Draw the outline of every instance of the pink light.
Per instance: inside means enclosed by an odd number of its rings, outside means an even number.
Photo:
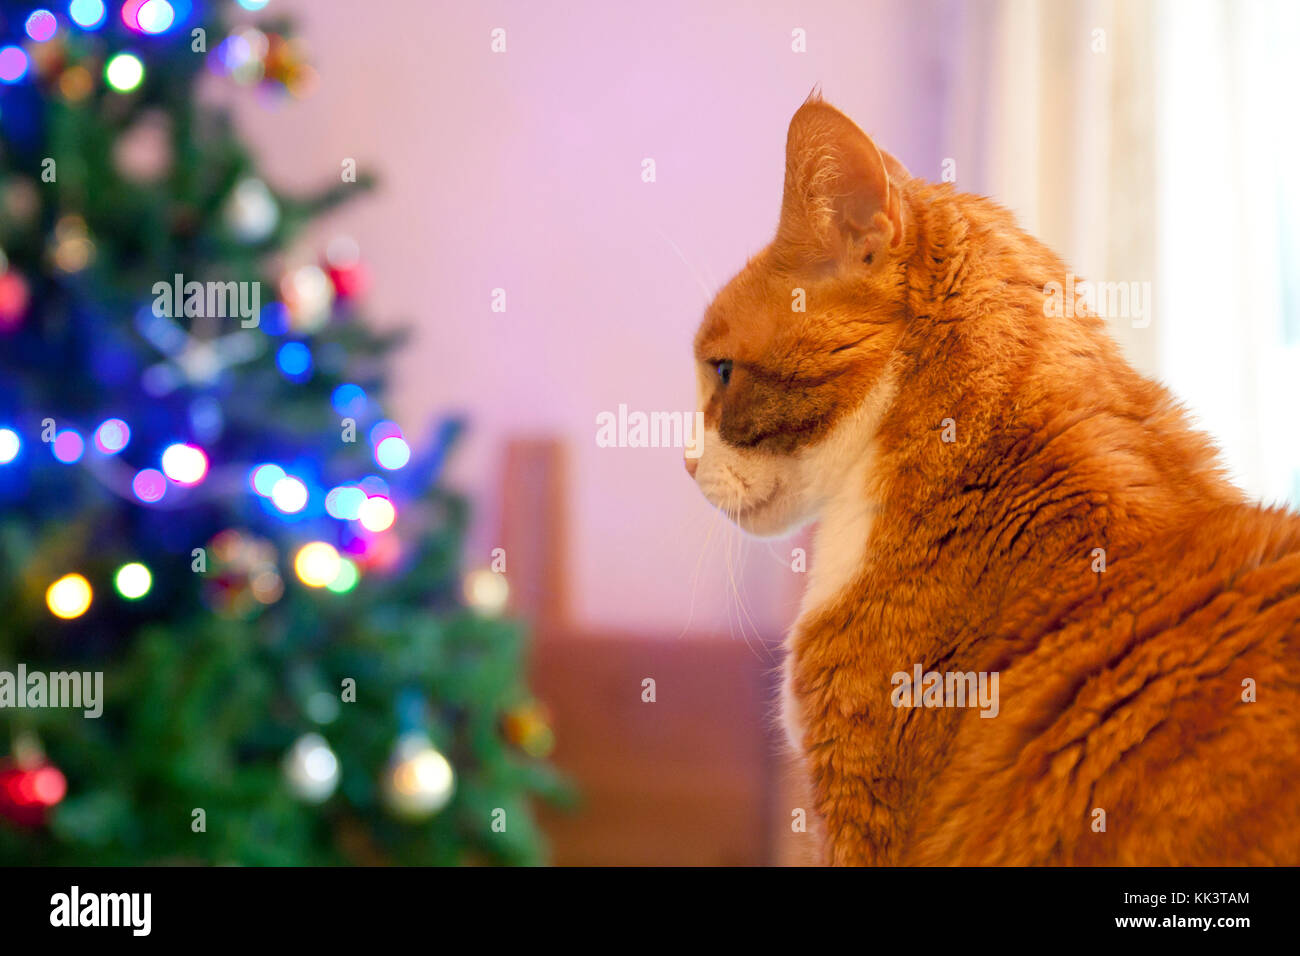
[[[64,776],[56,767],[43,767],[35,772],[32,777],[32,792],[36,802],[45,806],[54,806],[62,800],[66,793],[66,780]]]
[[[148,0],[126,0],[121,11],[121,18],[124,24],[129,28],[137,32],[142,32],[138,19],[139,10]]]
[[[68,429],[57,434],[54,441],[52,450],[56,459],[65,464],[73,464],[80,460],[84,451],[84,441],[80,434],[74,430]]]
[[[43,9],[38,9],[29,16],[25,25],[26,32],[31,39],[37,42],[46,42],[54,36],[57,30],[58,20],[50,11]]]
[[[144,469],[137,473],[132,482],[133,491],[140,500],[147,503],[153,503],[162,499],[166,490],[166,479],[162,472],[155,469]]]

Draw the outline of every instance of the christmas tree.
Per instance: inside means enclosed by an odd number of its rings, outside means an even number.
[[[2,0],[0,29],[0,864],[427,864],[540,862],[542,845],[530,815],[529,797],[563,792],[544,759],[551,733],[523,678],[524,633],[503,616],[505,578],[487,568],[460,567],[466,503],[438,481],[459,424],[450,418],[411,440],[383,414],[384,358],[400,339],[369,330],[358,313],[368,274],[354,242],[325,241],[319,260],[292,265],[291,244],[316,216],[367,187],[347,161],[322,160],[318,192],[292,196],[265,183],[225,114],[198,105],[198,82],[234,84],[246,95],[288,99],[309,94],[314,73],[284,24],[256,21],[267,1],[73,0],[44,8]]]

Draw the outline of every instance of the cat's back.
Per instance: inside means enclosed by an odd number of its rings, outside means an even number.
[[[1295,789],[1300,786],[1300,515],[1236,503],[1211,510],[1126,555],[1112,554],[1105,571],[1074,579],[1079,569],[1061,567],[1057,598],[1031,597],[1020,613],[1009,610],[1007,634],[989,643],[977,667],[1000,670],[1000,712],[994,720],[969,712],[960,719],[949,765],[938,774],[919,814],[907,863],[998,863],[1086,865],[1300,863],[1300,816],[1295,811]]]

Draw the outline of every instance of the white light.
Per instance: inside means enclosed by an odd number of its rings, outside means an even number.
[[[395,508],[389,500],[381,496],[370,496],[361,505],[358,512],[358,519],[365,529],[372,532],[381,532],[391,527],[395,520],[396,514]]]
[[[144,67],[140,59],[130,53],[119,53],[107,62],[105,69],[105,76],[109,85],[118,92],[125,93],[130,92],[138,87],[144,78]]]
[[[201,449],[196,446],[178,443],[167,447],[162,456],[162,470],[171,480],[183,485],[193,485],[201,482],[206,475],[208,468],[207,457]]]
[[[306,506],[308,499],[308,492],[304,482],[289,475],[276,482],[272,489],[270,496],[273,504],[282,512],[290,514],[299,512]]]
[[[147,34],[157,34],[165,31],[172,26],[175,18],[175,13],[170,3],[165,0],[147,0],[139,10],[137,14],[137,21],[142,31]]]
[[[146,566],[137,562],[132,562],[121,567],[116,574],[115,583],[120,594],[127,599],[136,600],[148,593],[152,585],[152,574]]]
[[[21,441],[17,433],[9,428],[0,429],[0,464],[7,464],[15,459],[21,447]]]

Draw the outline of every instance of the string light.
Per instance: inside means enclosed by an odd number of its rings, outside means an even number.
[[[315,332],[328,321],[334,298],[334,288],[325,272],[316,265],[304,265],[286,274],[280,281],[280,294],[289,312],[292,328],[306,332]]]
[[[410,732],[402,736],[396,743],[385,780],[384,795],[388,807],[397,815],[408,820],[420,820],[438,812],[451,800],[455,787],[455,775],[451,764],[432,744],[427,735],[419,732]]]
[[[69,16],[78,26],[85,30],[94,30],[102,26],[107,16],[107,10],[102,0],[71,0],[69,7]]]
[[[280,466],[268,463],[255,467],[250,476],[250,485],[257,494],[262,497],[268,497],[272,494],[275,484],[285,477],[285,472]]]
[[[326,542],[316,541],[303,546],[297,553],[294,563],[295,572],[301,581],[309,587],[319,588],[328,586],[339,576],[341,565],[341,558],[336,548]]]
[[[341,557],[337,574],[331,582],[325,586],[332,592],[340,594],[349,592],[358,584],[360,576],[358,568],[355,562],[349,558]]]
[[[24,278],[17,270],[9,269],[2,250],[0,253],[0,332],[5,332],[17,327],[24,315],[30,300],[30,291]]]
[[[342,520],[354,520],[358,517],[360,508],[365,501],[367,497],[364,491],[358,487],[346,486],[340,486],[333,489],[327,494],[325,502],[326,512],[332,517]]]
[[[136,89],[144,79],[144,66],[138,57],[128,53],[119,53],[108,61],[105,67],[105,79],[109,86],[119,93],[127,93]]]
[[[409,446],[402,437],[392,436],[385,439],[379,443],[375,450],[375,459],[381,467],[391,470],[401,469],[409,462],[411,455]]]
[[[16,458],[21,448],[21,439],[16,432],[8,428],[0,428],[0,465],[8,464]]]
[[[66,794],[67,787],[65,775],[56,767],[50,766],[45,766],[37,769],[32,775],[30,783],[30,795],[37,806],[52,807],[60,803]]]
[[[143,469],[136,474],[132,482],[133,493],[142,501],[146,503],[155,503],[163,498],[166,488],[166,479],[162,472],[155,469]]]
[[[302,342],[288,342],[281,346],[277,353],[277,364],[284,375],[292,380],[300,380],[308,376],[312,367],[312,359],[310,349]]]
[[[62,271],[68,273],[75,273],[84,268],[93,259],[95,252],[95,245],[89,234],[87,226],[82,216],[68,215],[60,218],[55,225],[52,252],[55,265]]]
[[[130,29],[134,31],[139,32],[141,28],[139,22],[139,12],[148,0],[124,0],[120,15],[123,23]]]
[[[300,480],[291,476],[286,476],[275,483],[272,489],[270,497],[274,506],[282,512],[288,514],[293,514],[302,510],[308,502],[308,491],[306,485]]]
[[[208,458],[201,449],[193,445],[177,443],[167,447],[162,456],[162,470],[167,477],[179,484],[186,485],[194,485],[200,483],[208,472]]]
[[[279,336],[287,333],[290,328],[290,316],[287,308],[282,302],[273,301],[262,307],[260,329],[267,335]]]
[[[95,446],[104,454],[115,454],[125,448],[130,438],[130,428],[123,420],[114,418],[104,421],[96,430],[94,436]]]
[[[505,609],[509,596],[508,583],[504,575],[485,569],[478,569],[467,574],[463,581],[463,593],[467,603],[486,615],[497,615]]]
[[[57,19],[53,13],[45,9],[37,9],[28,16],[25,25],[25,30],[28,36],[34,41],[40,43],[50,40],[56,33],[58,24]]]
[[[11,84],[18,83],[26,74],[29,64],[28,55],[20,48],[13,45],[0,47],[0,83]]]
[[[358,519],[366,530],[377,533],[384,531],[392,526],[396,517],[395,508],[389,499],[381,496],[370,496],[362,503],[358,511]]]
[[[67,429],[57,434],[52,445],[52,451],[56,459],[65,464],[73,464],[80,460],[84,452],[85,443],[80,434],[75,429]]]
[[[373,445],[377,446],[386,439],[392,437],[402,437],[402,430],[397,424],[391,421],[384,420],[379,422],[371,428],[369,435],[370,440]]]
[[[138,600],[144,596],[150,591],[152,584],[152,574],[145,565],[138,562],[133,562],[122,566],[116,573],[114,580],[115,586],[120,595],[129,600]]]
[[[309,733],[299,738],[283,759],[283,771],[292,790],[300,799],[311,804],[318,804],[329,798],[336,788],[340,777],[340,767],[338,759],[322,736],[315,733]]]
[[[92,601],[92,590],[87,580],[82,575],[73,573],[63,576],[48,587],[46,594],[46,602],[51,613],[62,619],[74,619],[85,613]]]
[[[162,33],[169,29],[175,21],[175,12],[168,0],[147,0],[139,9],[137,18],[140,28],[144,33],[154,35]]]
[[[341,415],[355,417],[364,411],[367,398],[364,390],[356,384],[346,383],[335,388],[331,396],[331,402],[336,412]]]

